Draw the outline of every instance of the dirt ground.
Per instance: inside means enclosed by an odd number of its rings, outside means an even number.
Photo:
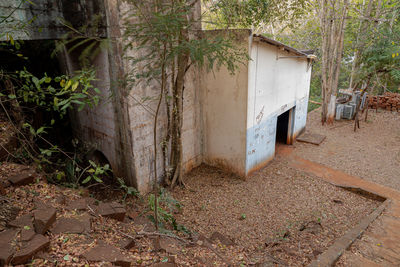
[[[320,122],[320,110],[318,109],[309,113],[307,124],[307,131],[314,133],[326,135],[327,137],[321,145],[317,146],[309,144],[296,142],[294,153],[299,156],[307,159],[367,180],[400,190],[400,113],[382,110],[378,110],[378,113],[372,110],[369,111],[367,123],[364,120],[364,115],[360,124],[360,128],[354,133],[354,121],[343,120],[334,122],[333,126],[322,126]]]
[[[243,262],[247,264],[253,264],[266,261],[291,266],[304,266],[308,264],[328,247],[347,230],[354,226],[365,216],[378,206],[378,202],[336,187],[288,166],[285,158],[277,157],[270,165],[246,181],[241,180],[210,167],[202,166],[198,168],[187,178],[186,182],[189,189],[182,189],[174,191],[174,196],[184,205],[182,214],[177,215],[177,219],[186,226],[207,237],[214,232],[218,232],[235,241],[235,247],[221,252],[232,262],[236,264]]]

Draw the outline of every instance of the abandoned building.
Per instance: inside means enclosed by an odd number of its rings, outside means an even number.
[[[291,144],[305,128],[306,124],[312,57],[286,45],[259,35],[255,35],[247,30],[240,30],[236,33],[240,45],[248,51],[251,59],[233,76],[225,69],[209,73],[192,68],[187,76],[184,95],[183,147],[184,167],[186,172],[203,163],[218,166],[244,177],[267,164],[274,157],[276,141]],[[37,16],[27,31],[13,33],[15,39],[30,41],[60,39],[67,31],[60,19],[68,20],[76,27],[83,24],[93,17],[99,15],[104,25],[99,25],[98,37],[111,39],[110,46],[99,53],[93,61],[98,79],[94,85],[102,91],[103,101],[97,107],[72,114],[75,135],[95,146],[97,155],[106,159],[110,164],[116,176],[125,178],[128,183],[137,187],[142,193],[150,190],[153,173],[153,115],[144,109],[140,99],[155,94],[156,89],[143,87],[131,88],[124,88],[121,82],[128,67],[122,55],[122,46],[120,25],[121,15],[126,6],[115,0],[102,1],[98,0],[63,0],[55,1],[39,0],[33,7],[26,3],[19,7],[14,1],[6,1],[2,6],[14,6],[18,10],[12,15],[26,22]],[[78,54],[64,52],[59,59],[61,67],[66,73],[72,73],[79,68]],[[6,14],[6,8],[0,6],[0,14]],[[161,133],[165,126],[161,122],[159,126]],[[162,174],[161,159],[158,173]]]

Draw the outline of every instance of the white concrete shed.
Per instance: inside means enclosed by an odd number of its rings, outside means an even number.
[[[275,156],[275,147],[277,142],[292,144],[295,139],[305,128],[306,124],[312,60],[314,57],[276,41],[260,35],[254,35],[246,30],[239,30],[236,35],[244,48],[248,47],[251,60],[241,67],[238,73],[233,76],[229,75],[228,71],[223,69],[215,73],[204,74],[202,81],[203,93],[204,149],[204,160],[210,164],[222,166],[227,169],[245,177],[266,165]]]

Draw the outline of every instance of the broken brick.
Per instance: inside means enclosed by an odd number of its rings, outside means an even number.
[[[8,180],[13,184],[11,185],[18,186],[27,185],[33,183],[35,178],[34,174],[30,172],[23,172],[16,175],[9,177]]]
[[[23,248],[15,254],[11,262],[15,265],[27,263],[36,253],[43,250],[49,246],[50,242],[45,236],[38,234],[34,236],[32,240],[28,242],[25,246],[21,247]]]
[[[20,235],[20,241],[22,242],[26,242],[31,240],[36,234],[34,230],[32,229],[22,229]]]
[[[119,221],[123,221],[125,217],[126,211],[124,206],[120,204],[115,202],[111,202],[111,203],[100,203],[96,210],[98,214],[99,214],[104,217],[107,217],[112,218]]]
[[[12,221],[8,223],[9,226],[19,228],[26,228],[33,229],[32,216],[32,214],[30,213],[23,215]]]
[[[88,205],[92,207],[95,204],[96,200],[92,198],[89,197],[83,198],[76,200],[70,201],[67,207],[68,209],[73,210],[86,210]]]
[[[127,267],[131,266],[130,262],[117,248],[107,244],[100,244],[86,252],[82,255],[86,260],[94,262],[99,262],[103,261],[106,262],[110,262],[118,266]]]
[[[91,228],[91,220],[89,215],[84,215],[77,218],[67,218],[63,217],[58,219],[53,228],[51,231],[53,234],[66,233],[75,234],[79,234],[87,232],[90,232]]]
[[[49,208],[44,210],[45,209],[35,210],[34,213],[34,224],[36,233],[40,234],[44,234],[56,220],[56,210],[53,208]]]
[[[14,243],[18,230],[12,229],[8,229],[0,233],[0,266],[8,265],[14,253],[14,249],[12,244]]]
[[[122,239],[119,243],[121,248],[129,250],[129,249],[133,248],[136,244],[135,240],[130,238],[125,238],[127,239]]]

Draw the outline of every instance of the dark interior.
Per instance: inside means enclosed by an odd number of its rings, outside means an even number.
[[[52,56],[52,53],[55,49],[55,40],[30,40],[28,41],[18,41],[18,45],[12,46],[7,42],[0,42],[0,70],[7,74],[18,76],[17,72],[24,69],[40,79],[46,74],[51,77],[58,76],[62,74],[59,61],[57,57]],[[68,115],[61,118],[52,110],[30,108],[30,103],[23,106],[25,121],[37,129],[42,126],[52,126],[45,130],[49,133],[44,135],[50,142],[55,143],[62,147],[69,145],[72,137],[72,131]],[[51,85],[56,88],[60,85],[52,81]],[[53,118],[56,118],[54,124],[50,124]],[[4,84],[0,78],[0,80],[0,87]],[[14,90],[18,90],[17,86]],[[19,85],[17,82],[15,86]]]
[[[277,124],[276,139],[276,143],[287,144],[288,131],[289,127],[289,120],[290,110],[289,110],[278,116]]]

